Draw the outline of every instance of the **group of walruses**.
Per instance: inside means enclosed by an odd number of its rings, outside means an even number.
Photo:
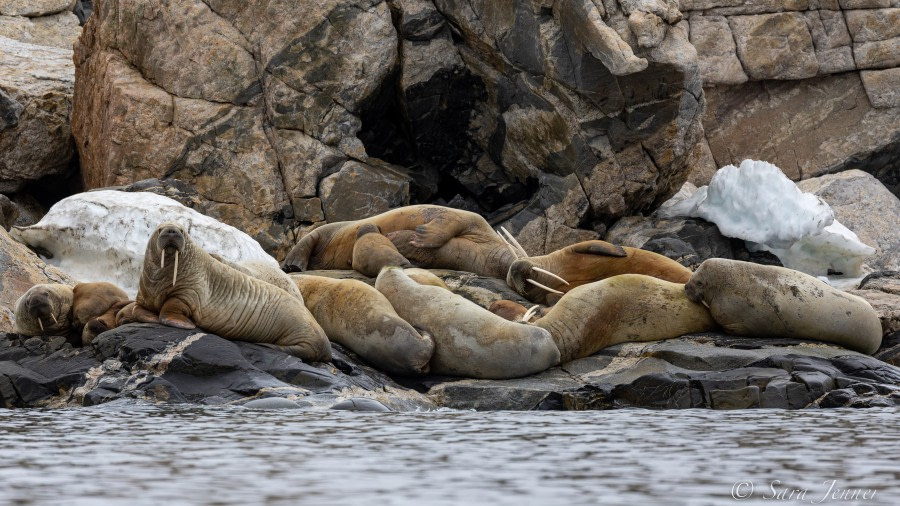
[[[80,283],[73,288],[62,285],[35,285],[16,304],[17,332],[29,335],[59,335],[66,332],[80,333],[84,345],[99,333],[129,322],[154,322],[185,329],[199,328],[229,339],[272,345],[307,361],[330,361],[332,340],[347,347],[377,368],[396,375],[437,374],[496,379],[527,376],[618,343],[660,340],[717,329],[744,336],[814,339],[870,354],[879,348],[883,333],[878,316],[865,300],[835,289],[813,277],[788,269],[723,259],[707,259],[695,272],[659,254],[597,241],[581,242],[543,256],[530,256],[504,228],[505,238],[476,213],[432,205],[402,207],[363,220],[332,223],[316,228],[300,239],[284,260],[283,271],[263,262],[230,263],[197,247],[183,227],[173,223],[160,224],[148,241],[138,294],[134,302],[110,283]],[[489,310],[450,291],[428,268],[453,269],[506,280],[509,286],[536,305],[529,309],[512,301],[496,301]],[[353,269],[376,279],[374,287],[360,281],[307,275],[302,270]]]

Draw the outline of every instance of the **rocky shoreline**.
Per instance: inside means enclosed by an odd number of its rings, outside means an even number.
[[[804,408],[892,406],[900,402],[900,129],[900,7],[878,0],[800,2],[624,0],[483,4],[450,0],[332,0],[316,3],[300,18],[287,6],[262,9],[256,3],[188,1],[160,4],[139,0],[23,0],[0,3],[0,391],[0,407],[39,408],[88,406],[114,401],[245,405],[251,407],[412,411],[443,408],[489,410],[656,408]],[[15,300],[33,284],[77,282],[10,237],[9,227],[35,224],[55,201],[83,190],[105,188],[158,193],[247,233],[278,262],[302,234],[323,223],[364,218],[408,203],[431,203],[471,210],[510,230],[530,255],[540,255],[579,241],[597,239],[660,253],[692,269],[713,256],[777,265],[775,256],[754,252],[701,219],[663,218],[655,211],[679,190],[707,184],[717,168],[748,157],[776,163],[801,189],[823,198],[838,218],[877,251],[866,263],[874,272],[850,292],[867,300],[879,315],[884,333],[883,347],[871,357],[819,343],[699,334],[666,341],[617,345],[530,377],[502,381],[435,377],[391,378],[336,344],[333,363],[308,364],[278,351],[205,333],[150,325],[128,325],[103,334],[87,348],[74,347],[62,337],[32,338],[12,334]],[[497,299],[526,302],[500,280],[436,270],[452,290],[486,308]],[[374,280],[334,270],[319,275]]]
[[[8,408],[53,408],[90,406],[113,401],[215,405],[241,405],[262,409],[300,408],[411,411],[445,408],[473,410],[582,410],[628,408],[677,409],[702,408],[706,409],[876,407],[900,405],[900,369],[885,362],[900,360],[900,332],[889,335],[876,358],[824,344],[791,340],[762,340],[711,333],[686,336],[668,341],[619,345],[527,378],[504,380],[480,380],[440,377],[392,378],[368,366],[346,349],[334,344],[334,362],[307,364],[296,358],[260,345],[228,341],[211,334],[144,324],[130,324],[100,335],[90,347],[74,348],[61,337],[46,339],[0,334],[0,406]]]

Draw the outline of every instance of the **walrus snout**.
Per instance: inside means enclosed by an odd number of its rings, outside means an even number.
[[[685,293],[689,300],[695,303],[702,303],[702,282],[696,279],[692,279],[687,283],[685,285]]]
[[[157,244],[160,249],[166,249],[171,247],[180,251],[183,249],[185,241],[183,232],[178,226],[164,226],[160,231],[157,241]]]
[[[52,316],[53,306],[49,293],[43,292],[37,292],[32,294],[31,294],[25,302],[26,308],[29,314],[37,318],[42,318]]]
[[[507,284],[518,293],[524,295],[525,285],[524,281],[525,277],[532,267],[532,263],[526,259],[518,259],[511,264],[507,274]]]

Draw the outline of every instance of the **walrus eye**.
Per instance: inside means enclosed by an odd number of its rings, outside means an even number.
[[[541,268],[533,266],[532,269],[534,271],[548,275],[567,285],[571,284],[561,277],[551,272]]]
[[[529,278],[525,280],[525,281],[533,285],[555,294],[564,295],[564,292],[559,291],[548,287],[535,281]]]

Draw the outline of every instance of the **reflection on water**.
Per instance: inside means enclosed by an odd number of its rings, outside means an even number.
[[[252,504],[261,503],[304,504],[733,504],[732,490],[743,496],[750,489],[735,482],[753,482],[754,494],[739,504],[817,504],[834,479],[837,487],[878,490],[872,500],[842,501],[830,499],[819,504],[900,504],[899,409],[779,411],[767,410],[721,412],[708,411],[496,412],[365,413],[306,411],[255,411],[238,408],[103,407],[65,410],[0,411],[0,504]],[[804,498],[778,501],[773,490],[808,489]]]

